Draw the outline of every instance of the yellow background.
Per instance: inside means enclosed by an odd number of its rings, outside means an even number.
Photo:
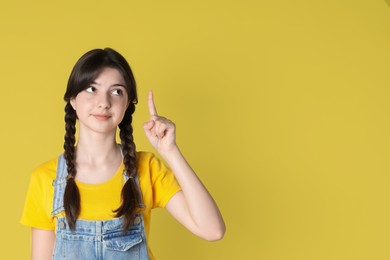
[[[355,259],[390,259],[389,159],[390,131],[390,73],[390,2],[383,0],[339,0],[317,1],[308,0],[166,1],[4,1],[0,4],[1,160],[0,190],[1,208],[0,259],[29,259],[30,230],[19,223],[30,173],[34,167],[62,152],[64,130],[62,98],[70,70],[78,58],[89,49],[110,46],[122,53],[132,65],[138,83],[140,100],[134,122],[136,142],[139,150],[152,150],[142,133],[142,123],[148,119],[146,101],[148,89],[154,89],[158,111],[176,122],[179,144],[188,159],[217,201],[227,223],[227,234],[221,242],[209,243],[195,237],[179,225],[163,210],[156,210],[152,225],[151,244],[158,259],[281,259]]]

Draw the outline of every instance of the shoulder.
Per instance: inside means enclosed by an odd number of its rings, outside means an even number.
[[[35,168],[32,173],[31,177],[31,181],[34,182],[38,182],[42,184],[45,183],[50,182],[50,185],[56,176],[58,157],[57,157],[43,163]]]
[[[163,160],[159,159],[157,156],[152,153],[148,152],[137,152],[137,172],[141,181],[148,180],[153,186],[162,182],[173,182],[175,178],[170,168],[165,164]]]
[[[56,178],[57,158],[54,158],[40,165],[34,169],[31,175],[23,213],[21,220],[22,224],[33,227],[50,230],[54,229],[51,216],[53,196],[54,189],[52,184],[54,179]]]
[[[138,151],[136,152],[136,156],[137,162],[138,164],[143,163],[149,162],[151,159],[155,157],[155,155],[153,153],[144,151]]]
[[[137,171],[138,175],[142,178],[144,177],[150,173],[150,168],[152,163],[155,159],[155,155],[154,154],[150,152],[138,151],[136,154]]]
[[[138,151],[136,156],[137,160],[137,169],[138,173],[146,171],[148,172],[159,171],[166,171],[168,167],[154,154],[150,152],[140,151]]]
[[[147,164],[154,160],[157,157],[151,152],[141,151],[137,151],[136,155],[137,163],[138,165]]]

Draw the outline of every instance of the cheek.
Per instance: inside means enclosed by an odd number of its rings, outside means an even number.
[[[74,102],[75,105],[73,106],[78,110],[84,110],[88,108],[89,107],[93,106],[95,103],[93,97],[91,97],[84,95],[80,93],[75,99]]]
[[[122,118],[125,114],[127,109],[127,105],[124,105],[122,108],[122,113],[121,111]]]
[[[91,106],[88,101],[82,98],[77,98],[76,100],[72,106],[74,107],[77,117],[78,118],[82,117],[88,114],[91,110]]]
[[[112,102],[113,106],[115,104],[117,107],[117,109],[122,110],[126,111],[124,110],[126,110],[128,106],[127,99],[120,99],[122,100]]]
[[[119,120],[122,121],[125,115],[127,108],[127,104],[124,104],[120,106],[120,109],[118,109]]]

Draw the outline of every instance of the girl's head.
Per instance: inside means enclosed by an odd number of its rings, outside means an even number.
[[[130,178],[123,187],[122,192],[122,205],[115,211],[117,217],[124,216],[126,220],[125,223],[125,228],[129,227],[133,215],[136,210],[142,204],[136,183],[133,178],[136,173],[136,158],[135,145],[133,140],[132,115],[135,110],[135,105],[138,101],[135,80],[130,67],[124,57],[114,50],[109,48],[103,49],[95,49],[86,53],[78,60],[73,69],[69,78],[66,92],[64,98],[66,102],[65,111],[65,130],[64,155],[67,164],[68,178],[64,196],[64,206],[67,219],[69,226],[73,229],[76,221],[80,212],[80,195],[75,180],[77,172],[75,166],[75,158],[76,150],[75,143],[76,123],[77,115],[71,103],[77,96],[81,92],[89,88],[101,74],[105,69],[109,68],[117,70],[123,78],[124,82],[124,87],[127,93],[128,99],[128,104],[123,118],[119,124],[124,166],[127,174]]]
[[[79,59],[73,68],[69,78],[66,92],[64,96],[65,101],[69,104],[70,100],[75,98],[80,92],[88,88],[105,68],[110,68],[118,70],[122,76],[125,82],[125,88],[127,92],[130,104],[129,109],[134,110],[130,108],[138,102],[135,80],[131,69],[127,61],[121,54],[110,48],[106,48],[104,49],[95,49],[87,52]]]

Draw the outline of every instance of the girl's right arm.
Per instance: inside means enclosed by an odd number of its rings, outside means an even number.
[[[32,228],[32,249],[31,260],[50,260],[52,257],[54,246],[55,239],[55,235],[54,231],[50,230],[46,230],[34,228]]]

